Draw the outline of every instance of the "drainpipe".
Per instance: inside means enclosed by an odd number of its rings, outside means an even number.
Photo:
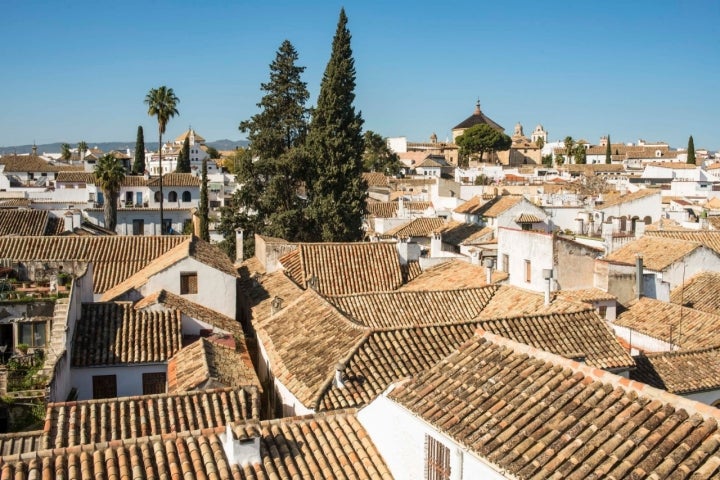
[[[641,254],[636,254],[636,281],[637,299],[641,299],[643,292],[643,258]]]

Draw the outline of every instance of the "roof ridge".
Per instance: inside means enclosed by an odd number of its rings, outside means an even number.
[[[316,412],[320,410],[320,404],[324,395],[331,389],[335,376],[335,365],[329,375],[319,389],[313,403],[314,409]],[[342,359],[338,360],[338,364],[342,364],[345,369],[353,357],[367,341],[374,331],[368,330],[357,342]]]

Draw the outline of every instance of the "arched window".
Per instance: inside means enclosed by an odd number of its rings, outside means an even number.
[[[177,193],[174,191],[170,191],[168,195],[168,201],[171,202],[177,202]]]
[[[182,201],[185,202],[190,202],[191,200],[191,193],[188,191],[184,191],[182,194]]]
[[[155,202],[159,202],[158,203],[161,201],[161,195],[160,191],[156,191],[158,192],[155,192],[154,197]]]

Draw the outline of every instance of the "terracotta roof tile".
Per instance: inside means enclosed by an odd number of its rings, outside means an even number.
[[[650,298],[644,297],[632,303],[628,309],[620,314],[614,324],[632,329],[656,339],[671,343],[683,349],[699,349],[720,346],[720,338],[717,334],[717,327],[720,323],[720,316]]]
[[[339,310],[353,319],[368,327],[377,328],[442,324],[465,321],[475,318],[489,302],[498,287],[494,285],[478,288],[458,289],[439,291],[403,291],[360,294],[327,297]]]
[[[677,394],[687,394],[720,389],[720,347],[705,349],[647,354],[636,357],[637,369],[631,373],[631,378],[658,388]]]
[[[174,394],[162,394],[48,404],[41,448],[53,449],[139,438],[185,431],[221,427],[228,423],[259,418],[259,391],[255,386],[232,387]]]
[[[539,223],[543,221],[544,220],[540,218],[536,215],[527,213],[520,213],[515,220],[515,222],[519,224],[524,223]]]
[[[385,174],[377,172],[364,172],[362,175],[363,179],[366,181],[368,186],[388,186],[388,180]]]
[[[481,209],[489,202],[496,200],[499,196],[489,200],[485,198],[481,195],[476,195],[469,200],[464,202],[454,209],[454,213],[468,214],[472,214],[481,213]]]
[[[0,248],[3,258],[9,258],[15,261],[45,260],[72,261],[85,261],[93,263],[93,284],[96,293],[101,293],[137,272],[156,258],[189,238],[185,236],[166,235],[165,236],[79,236],[25,237],[0,237]]]
[[[197,176],[191,173],[171,173],[163,175],[163,187],[199,187],[201,184],[201,179]],[[159,177],[151,177],[147,182],[147,186],[159,186]]]
[[[384,237],[394,237],[398,238],[405,237],[427,237],[446,223],[446,219],[435,217],[424,217],[411,220],[407,223],[394,228],[385,232]]]
[[[239,339],[244,335],[241,324],[237,321],[227,316],[212,309],[191,301],[184,297],[174,294],[163,289],[153,294],[149,295],[135,303],[134,308],[138,310],[148,309],[155,305],[160,305],[169,310],[179,310],[183,313],[195,319],[200,320],[226,332]]]
[[[521,202],[523,199],[523,195],[506,195],[500,197],[494,202],[486,204],[489,207],[477,213],[489,218],[494,218]]]
[[[563,290],[556,292],[556,298],[572,302],[580,302],[591,303],[599,301],[617,300],[617,297],[598,288],[586,288],[588,289],[568,290]]]
[[[587,310],[590,308],[587,304],[580,302],[567,300],[558,298],[552,301],[550,305],[545,305],[544,299],[544,295],[507,285],[502,285],[479,316],[480,319],[486,319],[523,316],[530,315],[561,313],[574,313]]]
[[[40,440],[43,432],[39,430],[37,431],[18,432],[12,433],[0,434],[0,456],[16,455],[35,451],[39,449],[41,444]]]
[[[625,245],[606,256],[605,260],[609,262],[630,265],[635,265],[637,255],[641,253],[644,267],[654,271],[662,271],[689,254],[701,246],[699,243],[691,242],[669,238],[665,238],[646,235]]]
[[[201,338],[191,344],[183,348],[170,359],[168,370],[168,391],[173,392],[195,390],[199,388],[213,388],[247,386],[261,387],[244,341],[239,351],[204,338]],[[171,369],[170,365],[175,365]]]
[[[0,164],[5,165],[4,173],[27,172],[58,172],[62,170],[76,170],[79,168],[62,164],[49,162],[35,155],[5,155],[0,157]]]
[[[396,289],[402,284],[403,278],[398,253],[394,243],[371,242],[367,243],[301,243],[296,250],[280,258],[280,262],[286,270],[287,274],[302,288],[308,288],[308,281],[315,280],[317,290],[326,295],[337,295],[378,291],[388,291]]]
[[[273,302],[279,303],[286,306],[292,303],[304,293],[283,271],[276,271],[269,274],[260,273],[253,268],[246,270],[253,263],[245,261],[240,269],[242,292],[247,296],[248,306],[250,310],[250,321],[254,324],[260,323],[273,314]]]
[[[181,315],[179,311],[146,312],[133,310],[131,303],[87,303],[82,305],[81,316],[77,323],[73,339],[72,367],[81,367],[135,363],[148,363],[165,362],[180,349],[182,340]]]
[[[242,439],[260,438],[259,462],[231,465],[223,450],[221,436],[225,432],[223,427],[183,431],[138,438],[128,442],[109,442],[41,451],[26,457],[11,456],[0,458],[0,466],[3,476],[9,475],[15,480],[45,479],[140,478],[254,479],[265,480],[284,478],[319,479],[352,478],[362,480],[380,480],[392,478],[384,461],[355,415],[344,413],[258,422],[254,421],[241,422],[233,426],[234,437]]]
[[[720,272],[702,272],[687,280],[684,285],[677,286],[671,293],[670,300],[673,303],[709,313],[720,315],[720,296],[716,293],[720,291]]]
[[[43,210],[27,210],[23,209],[11,210],[0,209],[0,236],[6,236],[10,235],[21,236],[32,236],[51,235],[56,234],[57,224],[55,217],[51,216],[49,211]]]
[[[283,308],[279,312],[256,325],[256,331],[269,357],[274,376],[305,405],[314,405],[320,392],[333,376],[336,363],[351,351],[367,333],[366,329],[346,318],[314,290],[308,289],[296,300]]]
[[[460,289],[482,287],[487,285],[485,268],[462,260],[450,260],[424,270],[421,274],[403,286],[398,290],[403,291],[446,290],[456,288]],[[496,282],[504,280],[508,275],[504,272],[496,270],[492,272],[491,281]]]
[[[646,231],[646,236],[677,239],[689,242],[694,242],[699,243],[713,250],[718,253],[720,253],[720,231],[683,231],[654,230],[650,231]]]
[[[482,331],[455,353],[411,381],[399,384],[388,396],[482,458],[499,472],[519,478],[664,478],[669,472],[682,472],[685,478],[695,472],[701,479],[720,475],[720,436],[718,430],[719,410],[586,366]]]
[[[630,193],[612,195],[610,194],[606,195],[603,203],[596,205],[596,210],[602,210],[622,204],[631,202],[656,195],[658,196],[658,201],[660,201],[661,191],[657,189],[646,188]]]
[[[105,291],[101,297],[101,301],[112,301],[130,290],[137,289],[146,283],[149,278],[185,258],[193,258],[230,276],[237,276],[237,272],[227,255],[216,246],[204,241],[196,236],[186,237],[185,241],[172,248],[149,263],[143,268],[113,287]]]
[[[79,171],[77,172],[59,172],[55,183],[62,184],[66,183],[71,184],[77,184],[96,185],[96,179],[94,173],[90,172]],[[147,186],[148,183],[144,176],[140,175],[125,175],[123,179],[122,185],[126,187],[140,187]]]
[[[399,209],[399,201],[390,201],[388,202],[382,202],[368,203],[368,211],[369,215],[379,218],[392,218],[396,216]],[[403,206],[406,212],[423,212],[429,208],[432,208],[432,203],[428,201],[403,201]]]
[[[476,238],[483,231],[486,237],[491,235],[492,229],[482,227],[478,225],[454,221],[449,221],[435,230],[435,233],[442,233],[442,242],[450,245],[457,246],[463,245],[467,241]]]

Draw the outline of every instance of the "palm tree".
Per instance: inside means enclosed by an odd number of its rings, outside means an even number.
[[[78,153],[80,161],[84,160],[84,156],[86,151],[88,147],[86,142],[85,141],[82,141],[78,142]]]
[[[179,100],[174,93],[173,89],[165,86],[151,89],[146,96],[144,101],[148,106],[148,115],[156,117],[158,122],[159,144],[159,162],[160,174],[159,178],[160,198],[160,222],[161,234],[165,233],[163,213],[163,191],[162,150],[162,136],[165,132],[166,126],[169,120],[174,116],[179,114],[177,107]]]
[[[61,159],[66,161],[71,159],[72,155],[71,153],[70,146],[68,143],[63,143],[61,146]]]
[[[102,156],[98,162],[95,171],[95,177],[97,184],[101,189],[105,197],[104,210],[105,227],[114,231],[117,223],[117,202],[121,186],[125,176],[124,170],[119,160],[115,158],[112,154],[109,153]]]
[[[567,162],[570,163],[574,145],[575,143],[572,137],[570,136],[566,136],[563,142],[564,143],[566,158],[567,158]]]

